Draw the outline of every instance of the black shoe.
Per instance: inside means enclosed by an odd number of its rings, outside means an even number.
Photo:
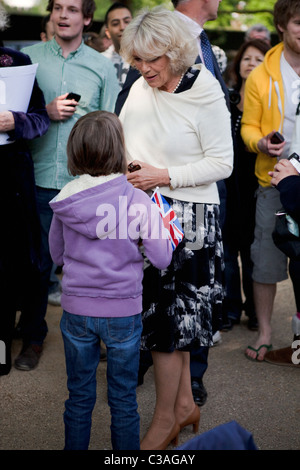
[[[199,406],[203,406],[205,403],[207,399],[207,392],[203,384],[203,383],[202,379],[196,379],[192,378],[192,391],[195,403]]]
[[[17,369],[25,371],[29,371],[35,368],[38,364],[40,357],[42,353],[42,346],[37,345],[33,344],[29,344],[31,345],[24,347],[19,355],[16,359],[14,365]]]

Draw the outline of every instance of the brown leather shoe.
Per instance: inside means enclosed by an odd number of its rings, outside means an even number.
[[[300,368],[300,353],[298,349],[294,349],[291,347],[285,347],[287,348],[282,348],[277,350],[273,350],[266,353],[264,359],[265,361],[269,363],[278,365],[296,367]]]

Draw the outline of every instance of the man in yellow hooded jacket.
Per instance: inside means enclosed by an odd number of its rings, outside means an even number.
[[[273,244],[272,233],[275,223],[275,212],[281,207],[279,191],[271,185],[271,178],[268,173],[273,170],[278,159],[288,158],[293,132],[297,107],[300,99],[300,0],[278,0],[274,7],[274,23],[281,42],[266,53],[263,63],[253,70],[249,76],[246,83],[244,107],[241,132],[243,140],[249,151],[257,153],[255,172],[259,183],[257,194],[256,223],[253,244],[251,248],[251,254],[254,265],[253,271],[254,293],[255,306],[259,325],[258,336],[255,343],[246,349],[245,354],[249,359],[261,361],[272,347],[271,340],[271,319],[276,292],[276,283],[288,278],[287,265],[287,257]],[[284,142],[278,143],[271,143],[275,130],[284,136]],[[299,270],[297,263],[290,261],[290,274],[293,281],[293,269]]]

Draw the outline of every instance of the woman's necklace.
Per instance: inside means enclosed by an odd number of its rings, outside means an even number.
[[[171,93],[175,93],[176,91],[179,87],[181,83],[185,73],[182,73],[181,77],[180,77],[179,81],[176,86]]]

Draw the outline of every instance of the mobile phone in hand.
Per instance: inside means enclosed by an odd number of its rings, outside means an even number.
[[[284,142],[285,139],[284,138],[279,132],[275,132],[273,136],[271,137],[270,142],[273,144],[278,144]]]
[[[71,99],[69,100],[73,99],[78,102],[79,102],[79,101],[81,97],[81,95],[80,95],[72,92],[68,94],[66,98],[67,99]],[[68,105],[71,106],[73,105]]]

